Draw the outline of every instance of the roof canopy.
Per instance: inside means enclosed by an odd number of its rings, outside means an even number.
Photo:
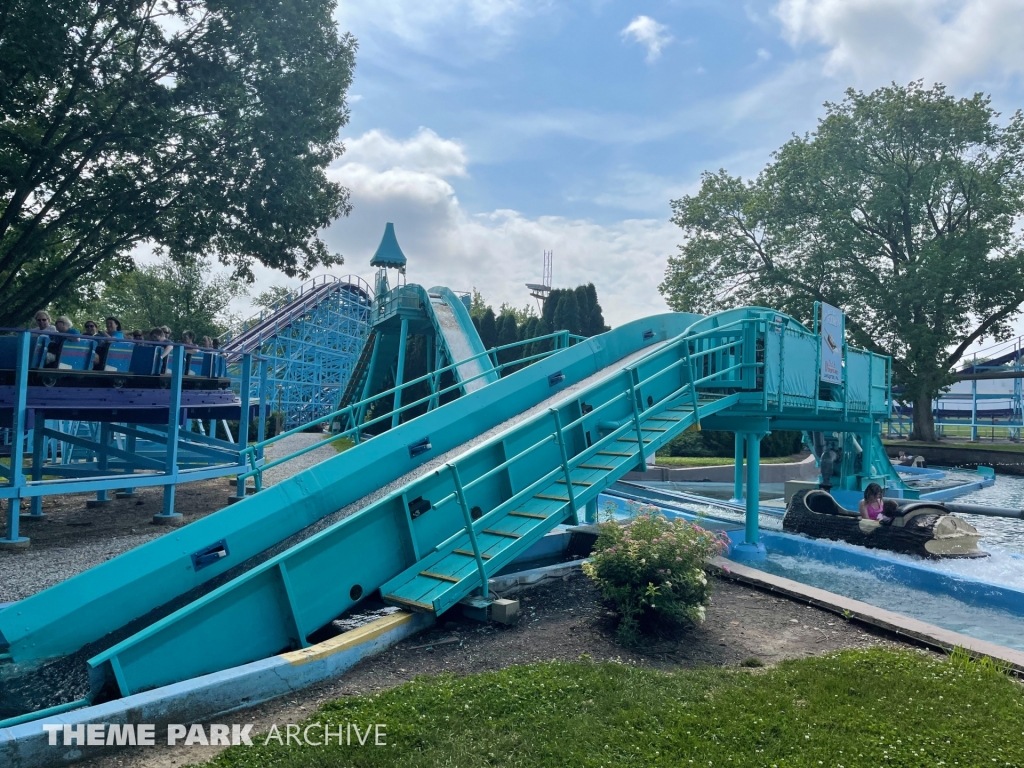
[[[389,268],[404,269],[407,264],[407,260],[397,241],[393,223],[387,222],[383,238],[370,262],[371,266]]]

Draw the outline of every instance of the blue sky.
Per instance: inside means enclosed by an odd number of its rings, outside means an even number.
[[[1024,0],[753,0],[746,2],[579,0],[341,0],[337,14],[340,26],[360,40],[355,80],[350,91],[351,121],[342,134],[348,151],[329,173],[351,189],[353,212],[326,231],[326,241],[347,259],[334,273],[370,276],[368,262],[386,222],[393,221],[409,262],[409,281],[481,289],[494,304],[529,302],[523,283],[539,279],[542,250],[553,250],[555,285],[595,282],[609,321],[616,324],[666,308],[656,288],[681,235],[669,222],[669,199],[697,190],[701,171],[722,168],[744,175],[755,175],[790,134],[812,130],[826,100],[840,100],[846,87],[868,88],[920,78],[945,82],[956,95],[985,91],[1006,114],[1024,104]],[[253,294],[272,283],[289,284],[273,273],[261,270]]]

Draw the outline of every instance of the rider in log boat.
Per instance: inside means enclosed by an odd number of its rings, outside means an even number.
[[[980,535],[974,527],[946,511],[941,504],[930,502],[910,502],[900,506],[895,500],[882,498],[883,490],[872,482],[865,491],[859,512],[845,509],[825,490],[815,489],[797,492],[789,502],[783,522],[784,531],[805,534],[815,538],[838,540],[871,548],[885,549],[927,558],[984,557],[989,555],[977,547]]]

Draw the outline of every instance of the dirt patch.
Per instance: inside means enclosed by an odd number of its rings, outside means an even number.
[[[43,498],[42,509],[46,517],[36,520],[22,518],[20,525],[21,535],[31,538],[30,549],[69,548],[125,536],[159,534],[173,529],[152,524],[152,517],[162,511],[163,488],[136,488],[135,498],[113,499],[110,503],[92,509],[88,508],[86,502],[95,498],[95,493],[48,496]],[[177,485],[175,510],[182,514],[186,523],[201,518],[226,506],[230,495],[235,492],[223,478]],[[0,518],[0,537],[6,536],[7,521],[5,513]],[[8,550],[0,553],[0,557],[17,556],[19,550]],[[23,501],[22,512],[28,513],[28,502]]]
[[[480,623],[465,619],[447,620],[428,631],[401,642],[380,655],[364,661],[340,677],[250,709],[219,718],[220,722],[255,723],[254,732],[266,731],[272,724],[299,723],[327,700],[368,694],[400,685],[418,676],[451,673],[461,675],[500,669],[513,665],[552,660],[573,661],[587,658],[597,662],[612,661],[668,671],[702,665],[735,666],[754,657],[766,664],[839,650],[877,646],[898,648],[901,644],[821,610],[717,578],[705,625],[663,639],[641,652],[624,649],[614,642],[615,622],[591,582],[579,575],[562,582],[520,593],[521,619],[514,627]],[[167,768],[207,760],[221,749],[216,747],[163,747],[132,751],[123,750],[84,763],[91,768]]]

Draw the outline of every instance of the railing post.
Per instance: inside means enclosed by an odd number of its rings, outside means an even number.
[[[15,376],[14,408],[12,413],[10,471],[10,485],[15,494],[19,493],[19,489],[25,484],[23,469],[24,453],[24,436],[27,420],[27,383],[30,360],[29,355],[32,335],[27,331],[19,334],[17,354],[17,366]],[[29,546],[30,538],[19,536],[20,510],[20,498],[16,495],[8,498],[7,505],[8,521],[6,538],[0,540],[0,549],[13,548],[23,548]]]
[[[696,387],[695,383],[696,379],[695,373],[693,367],[691,354],[689,348],[689,341],[683,341],[683,347],[686,359],[687,372],[689,377],[689,382],[691,393],[691,398],[695,421],[699,427],[698,399]]]
[[[244,454],[248,447],[248,431],[251,391],[251,373],[252,361],[250,353],[244,353],[241,359],[240,413],[237,440],[240,467],[244,467],[246,459]],[[236,500],[245,498],[246,488],[246,478],[239,476],[236,482]]]
[[[554,420],[556,429],[555,435],[556,441],[559,448],[563,470],[567,487],[568,497],[568,501],[574,526],[579,524],[579,519],[573,487],[567,451],[564,442],[564,435],[562,431],[560,417],[557,408],[550,408]]]
[[[635,369],[631,368],[627,370],[630,377],[629,388],[630,400],[632,408],[634,424],[638,442],[639,467],[637,471],[646,472],[647,469],[645,448],[643,443],[642,430],[639,410],[637,404],[634,378],[635,374]]]
[[[181,395],[184,360],[184,348],[176,344],[171,350],[170,359],[172,367],[168,408],[168,417],[166,439],[165,470],[170,476],[170,482],[164,485],[162,511],[152,519],[158,524],[179,524],[182,516],[174,511],[178,469],[177,465],[178,457],[179,428],[181,411]]]
[[[470,540],[476,561],[481,581],[482,597],[487,598],[489,594],[488,587],[488,579],[484,563],[475,532],[471,513],[466,500],[464,491],[457,468],[453,462],[447,464],[452,474],[456,494],[465,522],[465,527]]]

